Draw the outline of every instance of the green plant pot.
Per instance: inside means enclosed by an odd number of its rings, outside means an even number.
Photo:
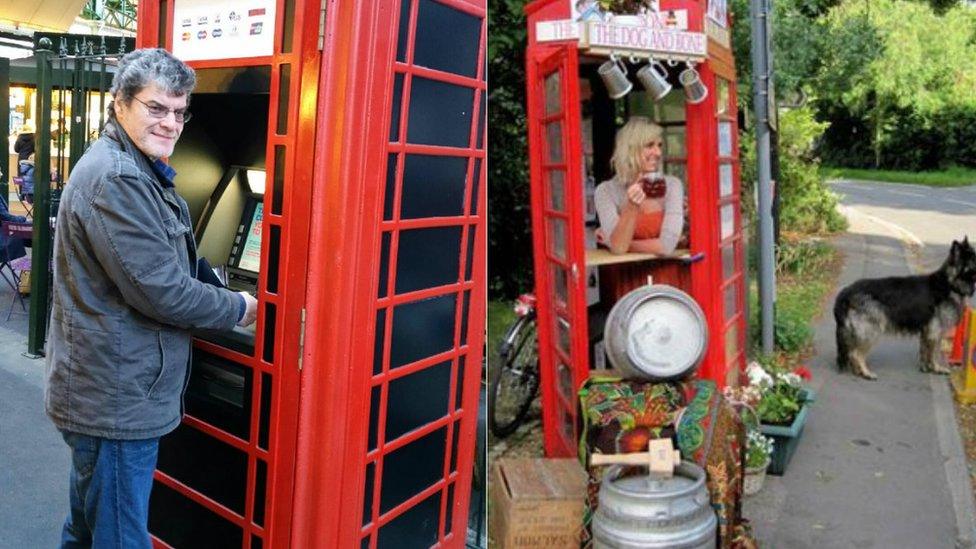
[[[797,447],[805,424],[810,406],[815,398],[815,392],[805,388],[802,392],[805,396],[805,401],[792,423],[788,426],[760,424],[760,431],[765,435],[772,438],[774,442],[774,446],[770,464],[767,469],[767,473],[778,476],[783,474]]]

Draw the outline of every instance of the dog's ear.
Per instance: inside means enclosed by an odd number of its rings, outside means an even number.
[[[963,240],[962,245],[965,247],[971,247],[971,246],[968,241],[968,235],[966,235]]]

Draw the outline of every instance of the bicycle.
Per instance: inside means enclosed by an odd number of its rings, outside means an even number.
[[[499,346],[499,367],[493,370],[489,393],[489,425],[495,437],[504,438],[513,433],[521,424],[529,410],[540,386],[535,302],[536,298],[531,294],[522,294],[516,301],[515,312],[518,317],[514,324],[508,329]]]

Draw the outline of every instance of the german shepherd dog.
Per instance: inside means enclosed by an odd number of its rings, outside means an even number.
[[[870,380],[878,379],[868,368],[866,358],[877,338],[884,333],[920,336],[920,369],[924,372],[947,374],[949,370],[942,356],[941,343],[944,334],[960,321],[966,298],[972,296],[976,287],[976,252],[969,242],[967,237],[961,242],[953,241],[948,257],[942,266],[933,273],[925,275],[858,280],[842,290],[837,296],[834,307],[836,325],[837,364],[841,371],[851,366],[855,374]]]

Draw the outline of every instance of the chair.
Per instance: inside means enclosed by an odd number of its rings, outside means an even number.
[[[18,163],[18,175],[12,178],[12,180],[16,187],[18,200],[26,210],[27,216],[32,217],[35,172],[33,162],[23,160]]]
[[[31,241],[33,228],[30,222],[6,221],[0,225],[0,276],[11,288],[14,294],[6,317],[6,321],[10,320],[15,305],[19,299],[23,313],[27,312],[25,295],[20,291],[22,279],[31,269],[31,256],[26,253],[25,242]]]

